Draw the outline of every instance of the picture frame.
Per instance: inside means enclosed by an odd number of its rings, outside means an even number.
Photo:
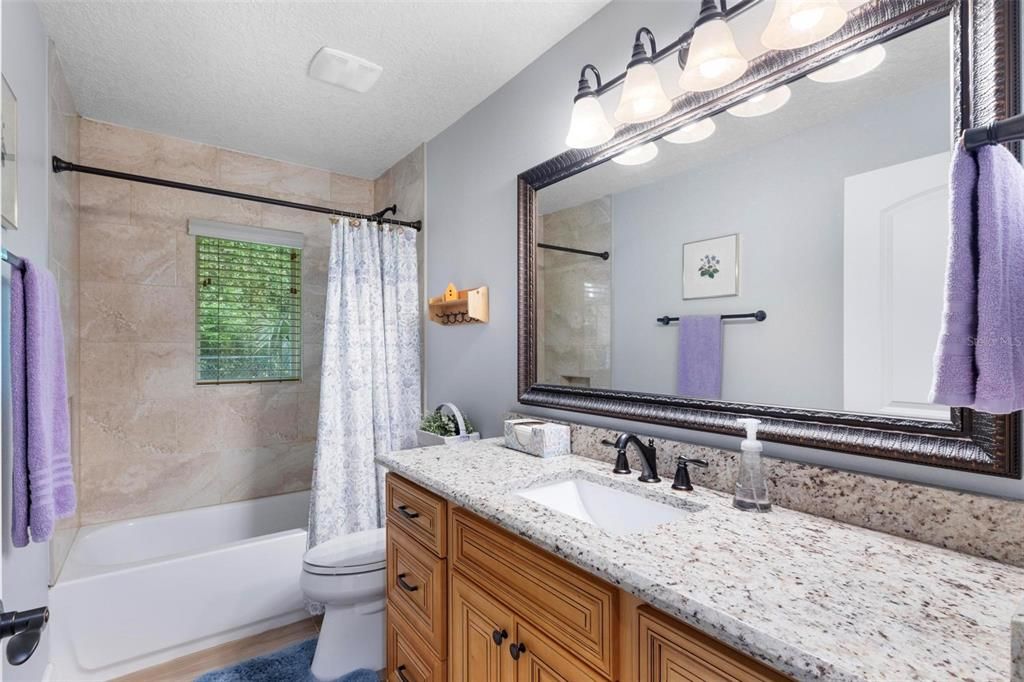
[[[17,143],[18,131],[17,100],[5,77],[2,81],[2,121],[0,121],[0,189],[0,217],[3,229],[18,229],[18,188],[17,165]]]
[[[739,295],[739,234],[731,234],[682,244],[682,296],[684,300],[735,296]]]

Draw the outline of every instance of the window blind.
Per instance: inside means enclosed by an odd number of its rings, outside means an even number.
[[[218,383],[301,380],[301,248],[202,236],[196,236],[197,317],[197,383]]]

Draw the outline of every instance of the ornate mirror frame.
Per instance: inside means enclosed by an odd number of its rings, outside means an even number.
[[[607,160],[639,142],[656,139],[690,121],[718,113],[758,91],[790,82],[844,55],[897,36],[943,17],[951,18],[953,46],[953,139],[958,139],[963,129],[1018,114],[1020,98],[1020,9],[1014,0],[874,0],[854,10],[844,27],[832,37],[803,49],[767,53],[752,61],[746,75],[725,89],[679,97],[668,114],[651,122],[622,127],[608,143],[588,150],[569,150],[518,175],[518,257],[519,261],[518,346],[518,385],[519,403],[696,430],[741,435],[734,421],[738,415],[756,416],[763,421],[760,432],[766,440],[1013,478],[1021,478],[1020,413],[995,415],[953,407],[949,424],[916,419],[686,398],[673,396],[536,383],[537,373],[536,247],[537,191]]]

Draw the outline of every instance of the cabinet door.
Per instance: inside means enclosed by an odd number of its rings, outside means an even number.
[[[515,665],[508,648],[514,628],[514,614],[457,573],[452,571],[450,589],[450,647],[449,666],[452,682],[513,682],[515,674]]]
[[[516,637],[509,647],[515,647],[505,654],[516,658],[516,682],[605,682],[606,678],[591,669],[565,649],[528,624],[517,620],[515,631]]]
[[[787,678],[717,641],[684,624],[673,620],[647,607],[640,607],[638,621],[640,682],[783,682]]]

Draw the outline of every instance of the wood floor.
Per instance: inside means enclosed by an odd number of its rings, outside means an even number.
[[[295,643],[317,636],[320,617],[307,619],[246,638],[230,642],[117,678],[112,682],[190,682],[203,673],[230,665],[250,658],[281,649]]]

